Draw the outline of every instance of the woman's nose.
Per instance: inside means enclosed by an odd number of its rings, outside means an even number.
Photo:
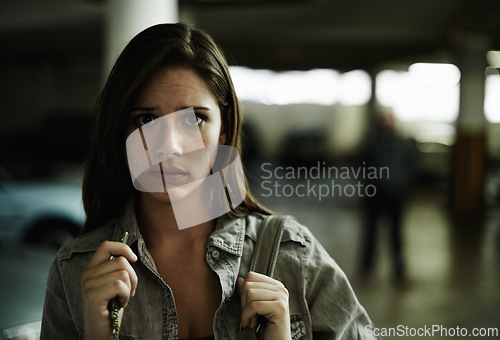
[[[156,151],[156,155],[163,160],[168,158],[175,157],[182,155],[186,151],[187,147],[186,143],[187,143],[185,134],[174,127],[170,126],[166,126],[161,132],[159,136],[158,135],[159,141],[158,148]]]
[[[152,150],[157,161],[163,161],[169,158],[180,156],[199,149],[204,149],[204,143],[199,129],[188,129],[178,124],[167,124],[161,128],[155,142],[156,147]]]

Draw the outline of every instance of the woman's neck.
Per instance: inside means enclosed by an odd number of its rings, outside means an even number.
[[[215,220],[208,221],[186,229],[179,230],[172,206],[169,201],[157,199],[146,193],[141,193],[138,201],[136,214],[138,220],[139,228],[148,248],[170,246],[169,248],[177,246],[183,246],[187,243],[198,242],[206,242],[208,238],[215,228]]]

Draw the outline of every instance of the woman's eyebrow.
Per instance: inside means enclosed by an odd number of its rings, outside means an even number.
[[[171,112],[171,113],[179,111],[186,109],[190,109],[191,108],[196,111],[196,110],[203,111],[210,111],[210,109],[209,107],[201,106],[181,106],[183,107],[179,107],[176,111]],[[153,112],[157,110],[159,108],[155,107],[133,107],[130,111],[131,113],[139,111],[140,112]]]
[[[135,107],[131,109],[130,112],[138,111],[145,112],[151,112],[156,110],[158,108],[154,107]]]
[[[210,108],[202,106],[188,106],[180,108],[180,110],[191,108],[195,110],[202,110],[209,111],[210,109]]]

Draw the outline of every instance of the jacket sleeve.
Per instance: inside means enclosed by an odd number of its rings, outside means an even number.
[[[314,340],[353,339],[376,339],[370,331],[372,323],[366,311],[359,302],[345,274],[311,233],[307,230],[305,235],[309,242],[306,252],[304,267],[304,277],[306,297],[310,315]]]
[[[46,291],[43,313],[40,340],[51,339],[80,339],[73,317],[69,307],[64,287],[60,269],[58,265],[59,261],[56,257],[51,266],[49,272]]]

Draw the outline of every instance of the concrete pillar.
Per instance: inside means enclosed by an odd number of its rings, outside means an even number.
[[[105,32],[105,45],[104,74],[106,78],[114,63],[120,53],[129,41],[138,33],[144,29],[155,24],[162,23],[173,23],[178,22],[178,5],[177,0],[108,0],[107,4],[107,14]]]
[[[484,114],[485,72],[487,66],[486,59],[489,43],[483,36],[463,35],[460,41],[457,63],[461,71],[460,110],[459,117],[457,121],[457,140],[454,148],[452,170],[453,175],[452,188],[452,207],[455,217],[462,221],[467,217],[475,218],[481,214],[484,204],[484,184],[487,167],[486,138],[486,120]]]

